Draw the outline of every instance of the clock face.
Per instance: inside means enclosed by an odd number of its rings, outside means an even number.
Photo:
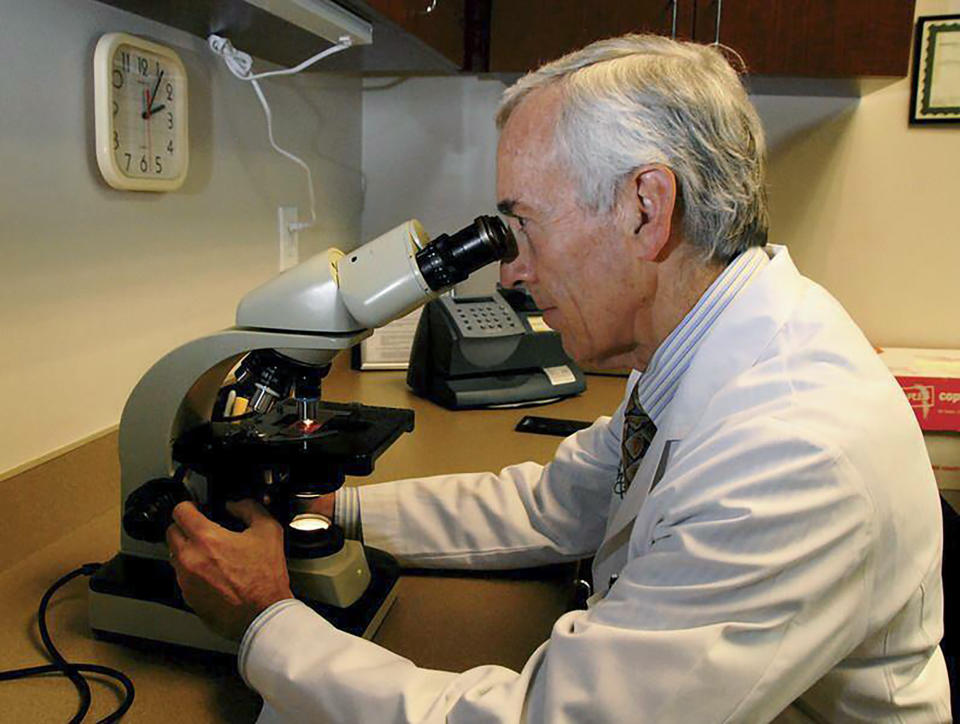
[[[172,179],[180,175],[185,156],[181,143],[181,130],[178,126],[185,121],[177,107],[184,84],[178,68],[165,57],[122,43],[114,52],[111,76],[111,106],[114,156],[121,173],[131,177]]]
[[[166,48],[132,36],[114,33],[101,37],[95,57],[95,88],[97,92],[97,146],[98,162],[105,179],[116,188],[147,190],[171,190],[182,184],[188,164],[187,123],[187,87],[185,69],[174,52]]]

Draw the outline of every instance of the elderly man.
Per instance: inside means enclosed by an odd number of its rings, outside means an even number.
[[[948,683],[941,653],[940,517],[936,490],[919,431],[903,395],[862,334],[833,298],[798,273],[785,249],[767,245],[762,128],[735,73],[716,49],[641,35],[594,43],[527,76],[506,92],[499,114],[498,196],[517,233],[520,256],[502,267],[502,283],[527,286],[572,358],[595,365],[634,367],[619,409],[563,442],[549,466],[522,463],[493,473],[418,479],[339,492],[335,514],[349,528],[361,523],[364,540],[416,565],[480,568],[523,566],[594,555],[595,591],[587,609],[566,613],[520,673],[491,665],[456,674],[422,669],[374,644],[339,632],[289,594],[277,525],[251,502],[234,508],[250,527],[241,535],[221,530],[186,503],[177,508],[169,539],[186,599],[213,625],[242,639],[240,673],[265,698],[264,721],[596,722],[949,721]]]

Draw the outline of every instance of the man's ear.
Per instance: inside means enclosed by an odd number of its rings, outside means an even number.
[[[629,231],[635,236],[639,245],[639,252],[643,261],[654,261],[660,256],[670,240],[673,216],[677,197],[676,178],[672,170],[662,164],[653,164],[636,169],[628,178],[623,201],[624,223],[630,225]]]

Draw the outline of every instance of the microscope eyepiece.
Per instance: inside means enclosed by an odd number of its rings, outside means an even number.
[[[416,261],[424,280],[433,291],[440,291],[464,280],[474,271],[496,260],[510,261],[518,255],[516,241],[508,226],[498,217],[480,216],[470,225],[452,235],[443,234],[435,238],[416,254]]]

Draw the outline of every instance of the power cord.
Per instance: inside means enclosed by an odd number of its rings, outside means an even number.
[[[271,71],[255,74],[251,73],[253,61],[250,55],[235,48],[228,39],[215,35],[210,35],[207,43],[213,52],[222,57],[227,67],[235,77],[251,83],[254,89],[266,116],[268,136],[271,146],[281,155],[299,165],[306,173],[310,204],[310,213],[311,221],[290,224],[290,231],[299,231],[313,227],[316,223],[316,213],[315,196],[311,170],[304,161],[292,153],[282,148],[276,143],[273,133],[272,112],[257,80],[271,77],[296,74],[325,58],[342,51],[352,46],[352,39],[345,35],[340,37],[335,45],[315,55],[292,68]]]
[[[80,700],[80,704],[76,714],[70,719],[70,724],[80,724],[88,713],[91,702],[91,695],[88,683],[82,674],[86,672],[108,676],[118,681],[124,688],[124,698],[119,707],[105,718],[99,720],[98,724],[110,724],[119,720],[131,707],[135,694],[133,682],[124,674],[114,668],[93,664],[68,662],[60,653],[52,641],[46,622],[46,613],[50,600],[57,590],[76,577],[83,575],[90,576],[103,565],[99,563],[87,563],[63,576],[50,586],[41,599],[38,614],[38,625],[43,644],[53,664],[49,664],[5,671],[0,671],[0,682],[26,678],[31,676],[55,673],[61,674],[69,678],[77,690]]]

